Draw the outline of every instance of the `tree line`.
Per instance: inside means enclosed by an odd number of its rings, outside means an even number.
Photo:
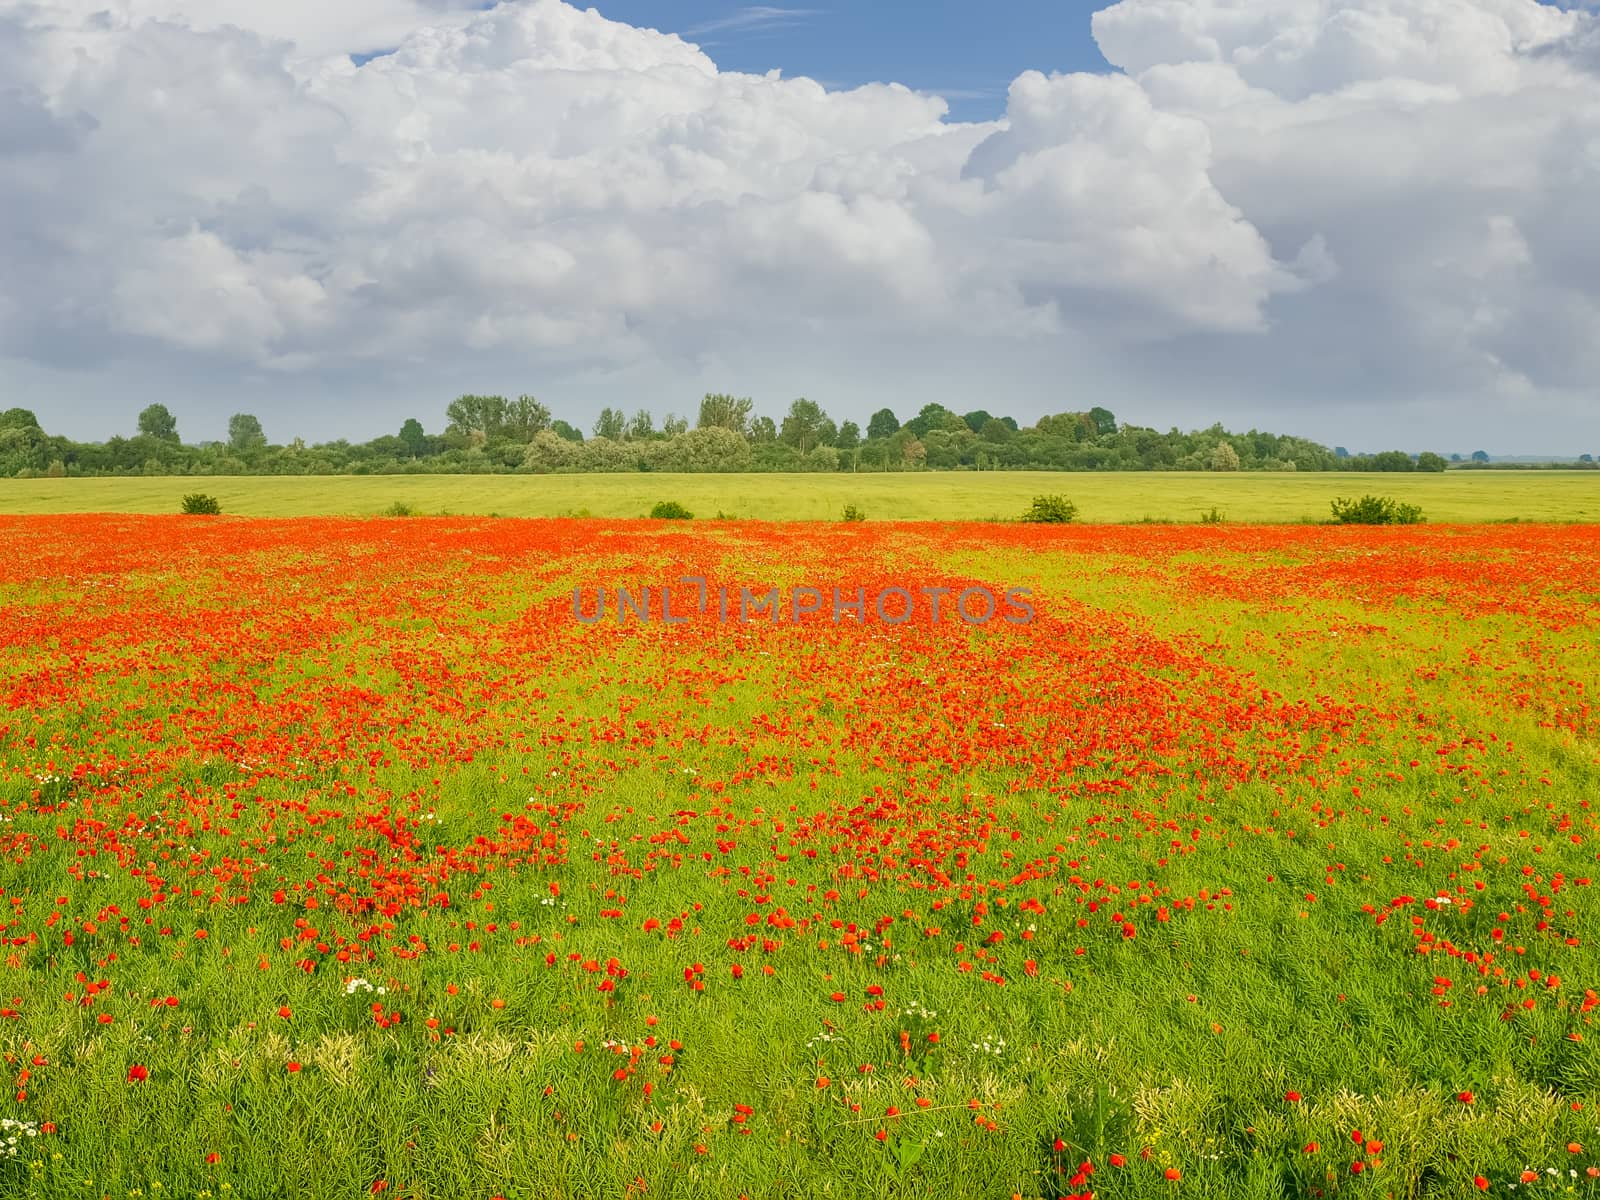
[[[755,412],[752,399],[719,393],[704,395],[694,421],[669,412],[658,425],[650,410],[603,409],[587,435],[531,396],[461,395],[447,406],[443,430],[430,434],[416,417],[405,419],[398,431],[363,442],[270,442],[259,418],[244,412],[230,417],[226,441],[183,442],[174,416],[164,404],[151,404],[138,414],[135,435],[84,443],[46,433],[33,413],[19,407],[0,412],[0,476],[478,473],[989,470],[1444,471],[1450,464],[1441,454],[1398,451],[1358,455],[1293,436],[1256,431],[1230,432],[1219,424],[1189,433],[1121,423],[1103,406],[1045,416],[1029,425],[979,409],[961,414],[932,402],[903,423],[887,406],[872,414],[864,430],[853,420],[834,421],[815,401],[797,398],[779,420]]]

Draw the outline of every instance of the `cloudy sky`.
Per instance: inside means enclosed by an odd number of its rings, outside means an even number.
[[[1070,0],[823,0],[788,7],[616,0],[587,11],[553,0],[337,0],[0,0],[0,405],[31,407],[50,431],[90,439],[131,432],[140,406],[165,401],[188,441],[223,436],[229,413],[256,412],[273,440],[372,437],[415,415],[437,430],[447,401],[463,391],[530,393],[585,427],[602,404],[692,413],[705,390],[745,393],[775,417],[801,394],[859,422],[884,403],[906,418],[929,400],[1019,417],[1103,404],[1136,424],[1256,426],[1362,449],[1600,452],[1600,15],[1527,0],[1123,0],[1103,9]]]

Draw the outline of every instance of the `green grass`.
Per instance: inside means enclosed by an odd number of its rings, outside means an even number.
[[[177,512],[183,494],[198,490],[218,497],[226,514],[280,517],[381,514],[399,503],[421,514],[642,517],[660,500],[677,501],[702,517],[718,514],[766,520],[838,520],[849,503],[866,510],[869,520],[982,520],[1018,517],[1038,494],[1061,493],[1076,503],[1082,523],[1198,522],[1202,513],[1217,508],[1230,523],[1287,523],[1328,520],[1333,499],[1373,493],[1420,505],[1430,523],[1468,523],[1497,521],[1600,522],[1600,472],[1480,472],[1435,475],[1270,473],[1050,473],[1046,472],[672,475],[663,474],[275,477],[166,477],[0,480],[0,514]]]

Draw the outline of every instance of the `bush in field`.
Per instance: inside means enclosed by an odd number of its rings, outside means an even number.
[[[1069,523],[1076,517],[1076,507],[1074,503],[1060,495],[1035,496],[1030,507],[1022,516],[1023,522],[1036,523]]]
[[[1421,523],[1424,518],[1419,506],[1402,503],[1391,498],[1366,495],[1357,500],[1335,499],[1331,504],[1334,521],[1341,524],[1380,525]]]
[[[692,512],[680,504],[674,501],[664,501],[656,503],[649,514],[652,519],[669,519],[690,520],[694,518]]]
[[[201,493],[194,493],[183,496],[181,503],[181,511],[186,514],[205,515],[220,515],[222,511],[220,503],[215,497]]]
[[[384,510],[382,515],[390,517],[407,517],[416,515],[417,511],[415,507],[405,501],[395,501]]]
[[[1210,524],[1215,525],[1225,523],[1225,514],[1219,511],[1216,507],[1212,507],[1209,511],[1200,513],[1200,522],[1203,524]]]
[[[867,518],[865,512],[852,504],[844,507],[842,519],[847,522],[852,522],[863,521]]]

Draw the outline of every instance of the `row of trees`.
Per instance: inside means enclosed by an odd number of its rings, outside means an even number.
[[[780,420],[756,413],[751,398],[709,393],[702,399],[695,421],[670,413],[658,424],[650,410],[603,409],[587,435],[531,396],[468,395],[448,404],[443,431],[430,435],[417,418],[406,419],[397,432],[364,442],[270,443],[258,417],[243,412],[230,418],[227,441],[185,444],[167,406],[153,403],[138,414],[136,435],[87,444],[45,433],[34,414],[18,407],[0,413],[0,475],[451,473],[458,472],[955,470],[960,469],[1116,470],[1443,471],[1449,464],[1441,455],[1395,451],[1360,456],[1295,437],[1255,431],[1232,433],[1217,425],[1189,433],[1122,424],[1103,406],[1042,417],[1030,426],[980,409],[961,414],[933,402],[904,423],[886,406],[871,415],[864,430],[851,420],[836,422],[813,400],[796,399]]]

